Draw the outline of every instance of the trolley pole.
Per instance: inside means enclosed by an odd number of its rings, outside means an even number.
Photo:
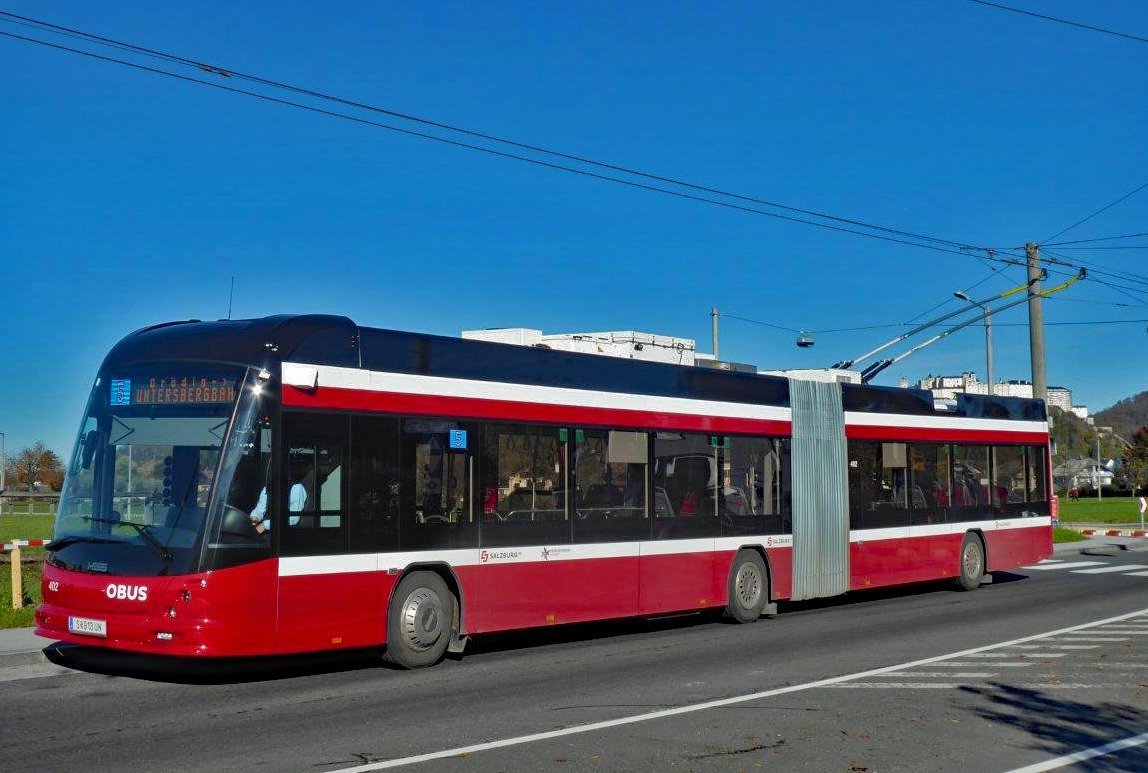
[[[1027,273],[1029,282],[1028,297],[1030,346],[1033,397],[1047,402],[1047,388],[1042,306],[1040,261],[1039,246],[1034,243],[1027,243],[1026,248]]]

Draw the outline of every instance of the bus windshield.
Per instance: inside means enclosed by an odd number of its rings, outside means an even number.
[[[146,576],[186,573],[198,569],[205,523],[215,491],[226,440],[237,415],[249,416],[252,397],[240,399],[253,391],[243,389],[245,370],[182,364],[166,366],[152,365],[118,369],[99,375],[67,469],[51,550],[56,564],[80,571]]]

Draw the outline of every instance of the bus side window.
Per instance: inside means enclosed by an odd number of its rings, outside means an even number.
[[[280,515],[274,520],[273,529],[279,530],[281,551],[285,555],[310,555],[334,552],[344,552],[349,548],[344,507],[344,467],[348,434],[348,416],[284,413],[284,427],[286,448],[284,494]]]

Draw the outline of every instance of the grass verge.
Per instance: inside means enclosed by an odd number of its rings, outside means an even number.
[[[28,540],[37,539],[47,539],[51,537],[54,524],[54,516],[46,514],[29,515],[25,514],[6,514],[0,516],[0,542],[6,542],[16,539]]]
[[[1060,527],[1055,527],[1053,534],[1053,539],[1054,543],[1065,543],[1082,541],[1088,538],[1077,530]]]
[[[1074,502],[1061,497],[1059,501],[1059,521],[1066,523],[1140,524],[1139,498],[1124,497],[1116,498],[1106,498],[1099,500],[1092,498],[1079,500]]]

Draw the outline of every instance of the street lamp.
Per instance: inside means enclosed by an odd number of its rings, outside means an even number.
[[[988,386],[990,396],[995,393],[994,382],[992,333],[991,322],[991,308],[981,303],[972,300],[967,294],[962,291],[955,291],[954,296],[971,304],[979,307],[983,310],[985,327],[987,374]]]

